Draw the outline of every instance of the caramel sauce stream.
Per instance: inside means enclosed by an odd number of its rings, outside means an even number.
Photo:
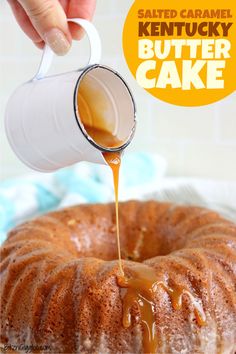
[[[118,152],[104,152],[103,155],[106,161],[112,170],[114,187],[115,200],[116,220],[116,224],[117,244],[118,251],[119,269],[121,274],[124,278],[124,273],[122,265],[121,254],[120,240],[119,219],[119,205],[118,201],[119,189],[119,173],[121,161],[120,153]]]
[[[88,82],[82,81],[77,99],[78,101],[78,107],[81,120],[84,128],[89,136],[99,145],[106,148],[113,148],[122,146],[124,142],[112,133],[114,127],[111,123],[108,123],[105,117],[105,104],[99,94],[99,92],[93,92]],[[119,174],[121,162],[121,157],[120,152],[102,152],[103,156],[112,171],[113,177],[114,191],[115,201],[116,223],[117,244],[120,274],[124,276],[124,272],[122,267],[120,242],[119,223],[119,206],[118,202],[119,180]]]
[[[115,200],[116,225],[117,246],[118,254],[119,268],[120,272],[124,277],[124,273],[122,265],[121,254],[120,240],[119,217],[119,174],[121,162],[121,156],[120,152],[102,152],[103,156],[107,163],[111,169],[113,177],[114,192]],[[118,140],[115,136],[108,132],[104,130],[91,127],[84,125],[87,132],[94,141],[103,146],[116,147],[122,145],[122,142]]]

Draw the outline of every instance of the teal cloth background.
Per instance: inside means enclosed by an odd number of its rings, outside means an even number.
[[[9,229],[22,222],[30,218],[49,211],[76,204],[83,203],[96,203],[112,201],[114,197],[111,171],[108,166],[97,165],[83,162],[68,168],[60,170],[52,174],[37,174],[4,181],[0,183],[0,242],[3,242]],[[165,175],[166,169],[166,162],[161,156],[142,153],[125,154],[122,160],[122,165],[120,179],[120,200],[138,198],[142,191],[147,191],[154,187],[157,182]]]

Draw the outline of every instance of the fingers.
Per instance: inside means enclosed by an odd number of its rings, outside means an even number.
[[[45,46],[45,42],[43,41],[35,43],[34,43],[39,49],[43,49]]]
[[[43,40],[49,45],[56,54],[61,55],[66,54],[70,47],[71,37],[67,22],[66,15],[61,5],[58,0],[18,0],[25,12],[28,16],[32,24],[41,38]],[[29,29],[27,24],[26,30],[30,30]]]
[[[78,17],[90,20],[95,12],[96,0],[17,0],[8,0],[18,23],[22,29],[36,45],[38,48],[43,48],[45,41],[57,55],[64,55],[69,50],[71,42],[71,36],[74,39],[80,39],[83,35],[83,29],[78,25],[71,23],[68,25],[66,17],[70,18],[74,18]]]
[[[70,18],[83,18],[89,20],[91,20],[93,16],[95,10],[96,4],[96,0],[69,0],[69,5],[67,11],[67,17]],[[78,40],[82,38],[83,34],[83,29],[79,26],[75,24],[71,23],[69,23],[70,33],[71,31],[72,38]]]
[[[43,46],[43,42],[41,37],[40,36],[34,28],[28,17],[26,13],[22,7],[17,1],[13,0],[8,0],[9,4],[11,7],[17,21],[20,26],[26,35],[38,46],[40,45],[40,47]]]

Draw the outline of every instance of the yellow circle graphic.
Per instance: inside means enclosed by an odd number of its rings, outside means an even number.
[[[209,1],[205,0],[171,0],[164,2],[153,0],[136,0],[129,11],[124,25],[123,36],[123,48],[125,57],[130,70],[140,86],[154,96],[166,102],[182,106],[200,106],[216,102],[233,92],[236,88],[236,1],[234,0],[224,2],[220,0]]]

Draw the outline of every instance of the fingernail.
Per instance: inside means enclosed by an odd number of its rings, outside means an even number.
[[[45,33],[44,38],[45,41],[57,55],[64,55],[68,52],[70,48],[70,44],[69,42],[62,31],[58,29],[54,28],[49,31]]]

